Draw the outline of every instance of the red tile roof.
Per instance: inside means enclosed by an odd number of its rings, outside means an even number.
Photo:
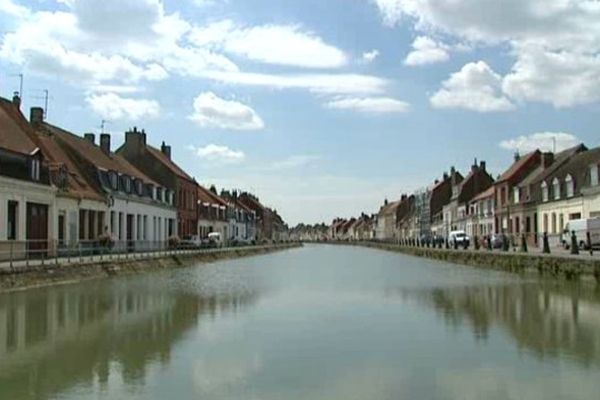
[[[491,187],[477,195],[471,200],[473,201],[477,201],[489,198],[494,196],[495,190],[494,186],[492,185]]]
[[[217,195],[213,193],[209,190],[199,185],[198,186],[198,201],[204,203],[217,204],[220,206],[227,206],[227,202]]]
[[[157,186],[161,186],[155,182],[122,157],[114,153],[109,155],[104,153],[100,147],[81,137],[60,128],[44,122],[44,127],[57,137],[60,141],[65,143],[68,147],[92,164],[98,168],[110,171],[110,170],[142,180],[146,183],[149,183]]]
[[[17,107],[10,101],[0,97],[0,147],[9,151],[26,155],[31,155],[38,147],[31,138],[33,133],[28,122]]]
[[[518,161],[514,162],[499,178],[496,183],[502,182],[510,179],[526,164],[539,153],[539,149],[524,156],[520,157]]]
[[[150,153],[155,158],[160,162],[173,173],[181,178],[191,181],[195,180],[189,175],[173,161],[169,158],[160,150],[149,145],[147,145],[147,149]]]

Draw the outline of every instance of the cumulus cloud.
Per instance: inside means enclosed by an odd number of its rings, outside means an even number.
[[[264,122],[252,108],[240,102],[233,100],[227,100],[219,97],[215,94],[211,92],[204,92],[195,98],[193,106],[194,112],[189,118],[202,128],[212,128],[238,130],[259,130],[264,128]]]
[[[362,55],[362,61],[365,63],[369,63],[373,62],[376,58],[378,58],[380,54],[378,50],[377,49],[373,49],[373,50],[366,52],[365,51]]]
[[[306,89],[314,93],[323,94],[348,94],[367,93],[371,94],[380,93],[384,91],[388,84],[387,80],[374,76],[358,74],[345,74],[341,73],[335,74],[273,74],[223,71],[209,71],[204,73],[204,76],[219,82],[235,85],[265,87],[277,89]]]
[[[105,93],[103,94],[91,94],[86,97],[86,101],[93,111],[103,118],[113,121],[120,120],[124,120],[135,121],[147,118],[157,118],[160,114],[160,105],[156,100],[124,98],[114,93]]]
[[[575,136],[569,133],[555,132],[542,132],[538,133],[534,133],[528,136],[524,135],[515,138],[504,140],[500,142],[500,147],[507,150],[518,151],[522,153],[526,153],[538,149],[542,151],[553,151],[554,149],[558,152],[578,145],[581,141]]]
[[[203,147],[193,148],[196,155],[208,161],[218,163],[233,164],[243,162],[245,158],[244,152],[240,151],[233,150],[227,146],[223,146],[214,144],[210,144]]]
[[[326,103],[327,108],[343,110],[348,110],[361,112],[378,114],[389,113],[403,113],[410,110],[410,105],[403,101],[387,97],[365,97],[361,98],[357,97],[352,97],[350,98],[339,98]]]
[[[600,49],[600,8],[595,1],[583,0],[508,0],[500,2],[496,0],[371,0],[379,10],[385,23],[392,26],[405,21],[413,23],[417,31],[427,34],[435,34],[457,38],[461,41],[477,43],[485,46],[506,45],[515,59],[512,70],[505,78],[502,86],[505,94],[517,100],[548,103],[558,107],[568,107],[600,101],[599,57]]]
[[[433,107],[443,109],[460,108],[480,112],[488,112],[509,111],[514,109],[514,106],[508,98],[503,95],[501,90],[502,78],[497,74],[483,61],[475,63],[468,63],[459,71],[451,75],[449,79],[443,82],[440,90],[431,96],[430,101]]]
[[[413,50],[408,54],[404,61],[405,65],[414,66],[437,63],[449,60],[448,46],[447,46],[442,43],[434,41],[434,40],[426,36],[419,36],[413,41],[412,46]]]
[[[205,27],[195,29],[190,36],[192,42],[201,46],[207,46],[255,61],[271,64],[284,65],[311,68],[337,68],[347,64],[347,57],[343,51],[325,42],[322,38],[311,32],[302,30],[300,26],[294,25],[263,25],[251,27],[243,27],[237,26],[232,22],[227,20],[215,23]]]
[[[0,0],[0,12],[19,18],[26,18],[30,13],[28,8],[16,3],[11,0]]]

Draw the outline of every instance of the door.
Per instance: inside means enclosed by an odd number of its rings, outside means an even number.
[[[128,251],[133,252],[135,248],[134,237],[133,238],[134,219],[134,215],[130,214],[127,214],[126,221],[126,232],[127,247]]]
[[[27,203],[26,230],[27,249],[30,257],[35,258],[47,256],[48,244],[48,206],[46,205],[33,203]]]

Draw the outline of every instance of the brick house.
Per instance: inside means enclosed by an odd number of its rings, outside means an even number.
[[[171,147],[163,142],[160,149],[153,147],[147,143],[147,136],[144,130],[139,131],[136,127],[125,133],[125,143],[117,150],[117,154],[125,158],[138,169],[163,186],[175,193],[175,203],[177,210],[177,230],[180,237],[184,238],[197,235],[198,221],[198,186],[195,180],[190,176],[171,159]]]
[[[449,231],[449,226],[446,227],[443,212],[444,206],[448,205],[451,200],[453,192],[453,187],[457,187],[462,182],[464,178],[453,166],[449,173],[444,173],[441,181],[436,181],[433,186],[429,189],[429,212],[431,223],[431,231],[428,233],[434,236],[439,236],[446,237]]]

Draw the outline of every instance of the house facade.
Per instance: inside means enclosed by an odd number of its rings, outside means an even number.
[[[561,236],[567,223],[571,220],[600,217],[600,202],[600,192],[598,188],[598,166],[600,162],[600,148],[582,151],[569,157],[567,161],[551,173],[544,176],[537,189],[541,192],[541,199],[538,205],[537,210],[540,217],[538,223],[538,232],[548,232],[549,241],[551,245],[561,245]]]
[[[466,218],[466,225],[465,230],[468,235],[473,238],[477,237],[482,238],[494,234],[495,212],[494,198],[495,193],[493,185],[491,187],[475,196],[468,204],[469,212]]]
[[[54,136],[57,142],[84,174],[84,179],[105,198],[108,206],[107,212],[80,212],[80,236],[94,240],[104,233],[109,234],[115,239],[117,250],[142,251],[165,246],[169,238],[177,235],[177,213],[174,203],[175,193],[151,179],[122,157],[111,151],[109,134],[101,134],[100,145],[96,144],[94,134],[86,134],[83,138],[45,122],[33,120],[32,123],[41,125],[41,129]]]
[[[172,148],[163,142],[160,149],[147,144],[147,135],[145,131],[135,128],[125,133],[125,143],[117,150],[117,154],[121,156],[154,181],[174,194],[174,203],[177,209],[177,232],[180,237],[185,238],[197,235],[198,221],[198,186],[194,179],[190,176],[172,160]]]
[[[229,239],[229,224],[227,208],[227,202],[219,197],[216,193],[216,189],[213,187],[207,189],[198,184],[197,190],[198,206],[198,234],[201,239],[206,239],[210,233],[217,232],[221,234],[222,241]]]
[[[20,98],[16,94],[12,101],[0,97],[0,221],[4,221],[0,226],[0,259],[8,259],[12,257],[24,257],[27,251],[33,257],[52,254],[56,239],[54,221],[56,214],[56,188],[51,185],[49,174],[42,151],[32,138],[33,134],[29,124],[20,111]]]

